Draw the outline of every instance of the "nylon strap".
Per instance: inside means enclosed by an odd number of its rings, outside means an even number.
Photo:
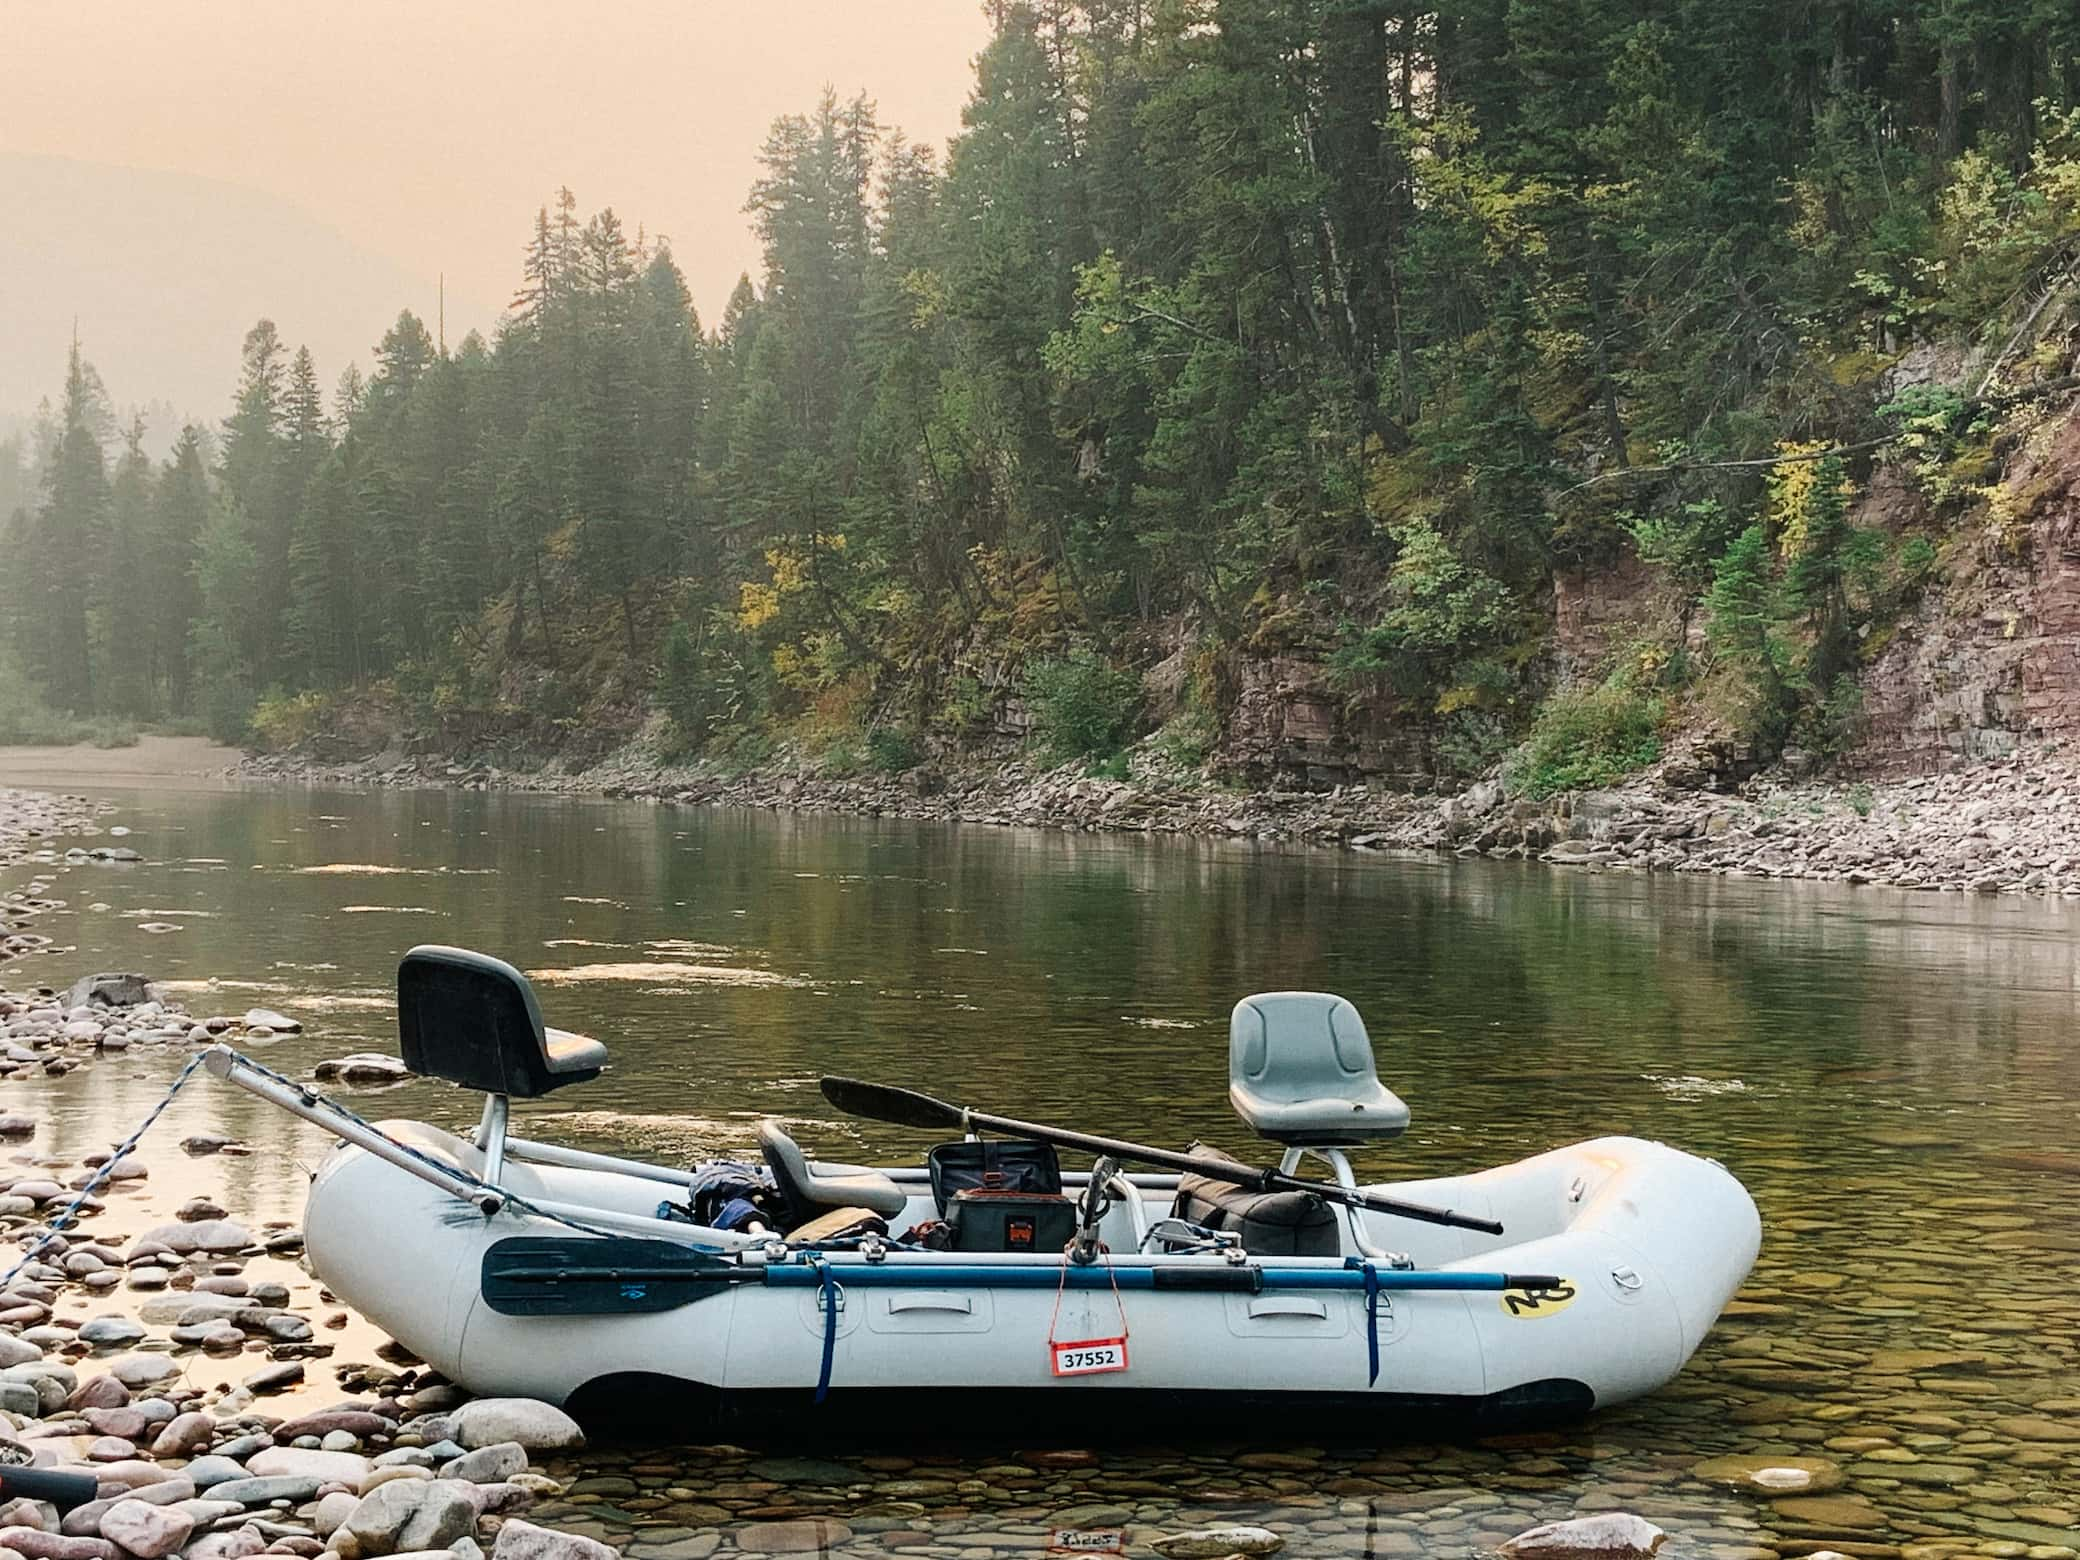
[[[837,1289],[831,1264],[819,1260],[815,1263],[820,1275],[820,1294],[824,1315],[824,1327],[819,1374],[814,1401],[820,1405],[827,1400],[833,1371],[835,1348],[839,1327]]]
[[[1363,1265],[1367,1327],[1368,1361],[1368,1388],[1376,1383],[1379,1373],[1379,1342],[1377,1324],[1380,1287],[1377,1271],[1373,1263],[1367,1260]]]

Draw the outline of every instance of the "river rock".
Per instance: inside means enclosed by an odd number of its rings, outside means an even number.
[[[132,1355],[116,1361],[109,1367],[109,1373],[134,1391],[138,1389],[179,1375],[181,1368],[176,1362],[162,1355]]]
[[[346,1518],[359,1504],[361,1497],[349,1492],[334,1492],[320,1498],[311,1515],[312,1530],[320,1538],[328,1538],[342,1525]]]
[[[619,1560],[619,1552],[605,1544],[580,1535],[558,1532],[512,1517],[500,1529],[492,1551],[493,1560]],[[843,1524],[830,1522],[832,1528],[841,1528]]]
[[[1794,1456],[1774,1457],[1757,1455],[1713,1458],[1692,1466],[1693,1475],[1717,1483],[1772,1496],[1818,1494],[1838,1487],[1844,1479],[1839,1465],[1827,1459]]]
[[[525,1450],[576,1448],[584,1444],[583,1432],[576,1422],[559,1408],[537,1400],[518,1398],[480,1398],[461,1405],[449,1418],[448,1433],[467,1450],[479,1450],[504,1442],[516,1443]]]
[[[128,1261],[151,1252],[169,1251],[179,1255],[198,1253],[227,1253],[239,1251],[252,1243],[251,1235],[242,1225],[230,1220],[206,1220],[197,1222],[173,1222],[156,1226],[138,1238],[131,1247]]]
[[[842,1545],[852,1538],[852,1530],[847,1524],[833,1518],[811,1517],[749,1523],[737,1530],[735,1537],[739,1550],[749,1553],[781,1555],[818,1552]],[[503,1560],[520,1560],[517,1555],[509,1553]]]
[[[1192,1530],[1148,1539],[1148,1545],[1169,1560],[1215,1560],[1228,1555],[1262,1556],[1272,1554],[1284,1546],[1284,1539],[1268,1529],[1253,1525]]]
[[[527,1450],[516,1441],[504,1441],[480,1448],[451,1461],[441,1469],[442,1477],[478,1484],[487,1484],[506,1480],[528,1468]]]
[[[244,1560],[265,1550],[267,1541],[254,1525],[248,1524],[228,1532],[214,1532],[190,1544],[184,1553],[187,1560]]]
[[[289,1034],[300,1033],[303,1027],[300,1021],[292,1019],[273,1010],[255,1008],[247,1011],[240,1022],[247,1029],[266,1029],[278,1034]]]
[[[346,1560],[361,1560],[405,1550],[441,1548],[473,1532],[479,1513],[466,1485],[448,1480],[419,1481],[406,1479],[386,1482],[361,1499],[332,1536],[331,1546]]]
[[[303,1415],[284,1421],[271,1432],[278,1441],[287,1441],[303,1435],[323,1436],[336,1431],[344,1431],[358,1438],[387,1434],[395,1428],[395,1422],[378,1414],[359,1409],[336,1409]]]
[[[108,1347],[125,1346],[142,1340],[146,1330],[131,1318],[122,1316],[100,1316],[92,1319],[82,1325],[77,1332],[79,1340],[95,1347]]]
[[[208,1489],[225,1482],[243,1479],[248,1476],[244,1467],[232,1458],[221,1455],[208,1455],[196,1458],[185,1466],[183,1472],[198,1489]]]
[[[272,1364],[246,1377],[241,1385],[255,1395],[282,1391],[303,1381],[305,1372],[302,1362],[291,1360]]]
[[[157,1560],[177,1550],[187,1541],[195,1525],[192,1518],[179,1510],[134,1499],[117,1500],[102,1516],[99,1525],[100,1535],[142,1560]]]
[[[324,1480],[308,1475],[284,1475],[272,1477],[242,1477],[213,1484],[209,1488],[209,1497],[214,1500],[234,1501],[245,1507],[264,1506],[276,1500],[299,1502],[313,1498]]]
[[[36,1345],[26,1342],[11,1334],[0,1332],[0,1371],[13,1366],[34,1362],[42,1358],[42,1349]]]
[[[1537,1526],[1498,1545],[1498,1552],[1512,1560],[1648,1560],[1667,1539],[1664,1531],[1640,1516],[1617,1511]]]
[[[148,977],[135,973],[101,973],[83,977],[68,988],[61,1002],[68,1011],[78,1006],[126,1008],[140,1006],[152,1000]]]
[[[215,1421],[210,1414],[198,1411],[188,1411],[177,1415],[162,1428],[152,1444],[151,1451],[155,1457],[187,1457],[207,1446],[214,1433]]]
[[[120,1552],[109,1540],[93,1537],[73,1537],[50,1533],[35,1528],[15,1526],[0,1528],[0,1549],[10,1549],[30,1560],[122,1560]]]
[[[357,1084],[401,1081],[413,1075],[400,1059],[381,1053],[354,1053],[343,1057],[323,1060],[316,1065],[315,1076],[322,1081],[338,1081]]]
[[[278,1445],[255,1453],[245,1461],[248,1473],[261,1478],[287,1477],[316,1480],[319,1484],[335,1482],[356,1487],[370,1474],[369,1460],[354,1453],[308,1449]]]
[[[131,1395],[129,1388],[114,1375],[102,1374],[91,1378],[79,1386],[68,1398],[67,1407],[75,1410],[119,1408],[129,1403]]]

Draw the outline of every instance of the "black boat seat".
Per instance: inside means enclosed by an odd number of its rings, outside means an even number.
[[[598,1077],[607,1060],[606,1047],[597,1040],[546,1027],[531,985],[516,968],[492,956],[454,947],[424,944],[407,952],[397,970],[401,1059],[412,1072],[489,1094],[531,1098]]]
[[[1261,1135],[1291,1147],[1346,1147],[1397,1137],[1406,1130],[1411,1116],[1407,1105],[1379,1082],[1367,1031],[1353,1004],[1330,993],[1280,992],[1250,996],[1236,1004],[1231,1017],[1230,1102],[1243,1121]]]
[[[802,1225],[833,1209],[864,1209],[888,1219],[902,1213],[909,1197],[887,1174],[865,1167],[810,1161],[797,1142],[773,1119],[760,1121],[757,1132],[761,1153],[772,1172],[787,1213],[790,1228]]]

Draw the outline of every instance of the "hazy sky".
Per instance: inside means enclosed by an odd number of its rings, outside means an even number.
[[[484,323],[511,297],[531,216],[560,183],[571,186],[585,212],[611,203],[629,226],[669,236],[705,321],[713,321],[739,272],[756,267],[757,248],[741,210],[766,128],[775,115],[807,109],[827,82],[844,94],[863,89],[910,138],[941,145],[954,131],[988,24],[975,0],[304,0],[5,0],[6,93],[0,95],[0,150],[209,177],[284,198],[415,277],[448,276],[450,338]],[[169,278],[164,304],[179,307],[178,281]],[[432,299],[398,299],[428,310]]]

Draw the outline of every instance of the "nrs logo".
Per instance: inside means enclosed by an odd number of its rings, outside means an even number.
[[[1534,1290],[1518,1288],[1501,1291],[1501,1302],[1506,1314],[1513,1318],[1535,1318],[1553,1315],[1571,1305],[1578,1296],[1578,1290],[1571,1280],[1564,1279],[1554,1287]]]

